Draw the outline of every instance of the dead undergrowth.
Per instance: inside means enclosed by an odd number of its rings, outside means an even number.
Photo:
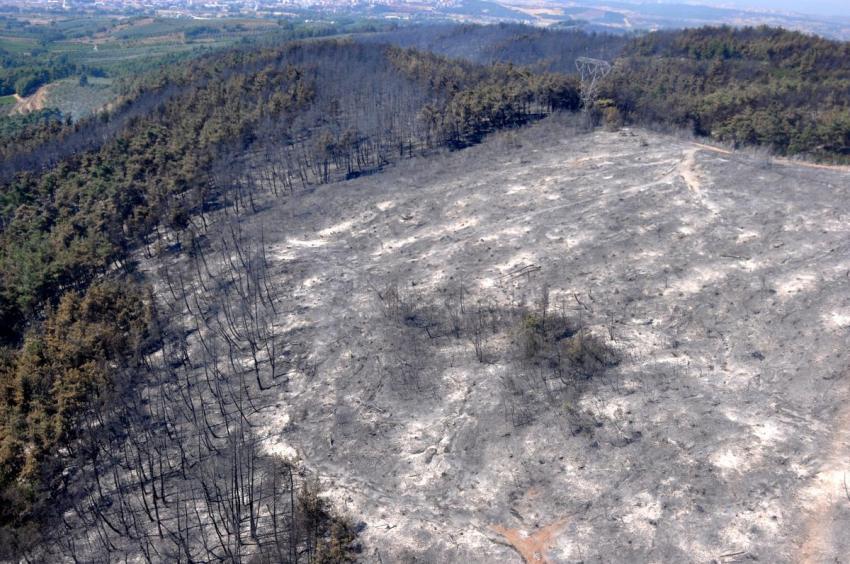
[[[381,363],[391,387],[410,400],[421,394],[437,394],[440,386],[438,375],[445,362],[446,351],[460,348],[480,363],[499,368],[501,397],[506,417],[515,428],[532,423],[542,412],[556,407],[571,419],[578,420],[571,409],[587,383],[620,363],[620,356],[607,337],[594,333],[584,322],[581,315],[563,304],[553,305],[548,287],[537,288],[527,296],[512,299],[470,291],[461,283],[429,293],[401,285],[395,278],[375,290],[383,309]],[[573,432],[579,432],[590,423],[573,425]]]

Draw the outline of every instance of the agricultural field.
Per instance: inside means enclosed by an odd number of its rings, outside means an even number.
[[[212,51],[246,43],[268,44],[294,38],[333,34],[342,30],[328,23],[250,19],[204,20],[171,19],[146,17],[72,17],[31,15],[12,17],[0,15],[0,56],[7,58],[0,79],[0,87],[10,93],[17,91],[24,99],[36,95],[37,89],[46,88],[35,102],[15,104],[16,100],[7,96],[0,98],[0,112],[25,112],[46,107],[57,108],[64,114],[77,119],[105,106],[119,95],[121,81],[156,69],[164,65]],[[78,86],[81,75],[87,75],[89,84],[85,87]],[[21,86],[22,80],[28,80],[29,84]]]
[[[105,108],[117,95],[113,79],[100,77],[88,77],[85,85],[81,84],[78,78],[74,77],[54,82],[44,88],[48,89],[43,105],[47,108],[60,108],[64,115],[68,115],[75,119],[88,116],[100,109]]]

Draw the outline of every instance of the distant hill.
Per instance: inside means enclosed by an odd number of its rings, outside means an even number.
[[[726,27],[652,33],[637,39],[627,46],[603,92],[616,106],[626,120],[647,123],[669,123],[691,128],[696,133],[739,145],[762,145],[782,154],[805,154],[822,158],[846,160],[850,157],[850,43],[833,41],[789,31],[768,27],[737,29]]]
[[[485,0],[461,0],[413,2],[387,0],[347,3],[308,1],[306,5],[313,10],[339,12],[393,19],[416,20],[444,20],[477,23],[515,22],[546,26],[567,26],[589,31],[604,31],[618,33],[699,27],[707,25],[724,25],[747,26],[769,25],[816,34],[835,39],[850,39],[850,17],[815,15],[764,9],[733,8],[675,2],[670,3],[580,0],[565,2],[550,0],[503,0],[498,2]]]
[[[479,25],[435,24],[401,28],[397,30],[373,34],[363,37],[362,41],[390,43],[402,47],[428,51],[449,57],[466,59],[474,62],[487,64],[497,62],[524,65],[543,70],[570,74],[575,72],[575,58],[585,56],[614,60],[629,42],[628,37],[606,33],[601,34],[575,29],[546,29],[517,24],[502,23],[489,26]]]

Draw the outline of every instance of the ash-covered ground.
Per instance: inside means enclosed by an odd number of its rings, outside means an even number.
[[[850,465],[850,369],[850,173],[725,153],[678,138],[636,130],[578,133],[553,119],[466,150],[408,161],[380,174],[322,187],[278,203],[250,220],[262,223],[275,277],[284,296],[278,326],[306,359],[309,369],[292,372],[262,423],[273,436],[267,449],[292,457],[318,473],[333,502],[363,524],[361,559],[370,562],[734,562],[834,562],[850,555],[850,499],[843,478]],[[546,305],[616,352],[617,361],[567,384],[529,374],[514,352],[524,319]],[[478,342],[445,329],[458,309],[500,311]]]

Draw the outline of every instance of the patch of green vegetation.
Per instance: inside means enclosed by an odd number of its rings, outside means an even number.
[[[6,96],[0,96],[0,107],[5,106],[14,105],[17,101],[14,95],[8,95]]]
[[[37,45],[35,41],[25,38],[0,36],[0,51],[5,51],[10,53],[19,54],[27,53]]]
[[[60,111],[53,108],[39,110],[24,114],[0,115],[0,146],[8,144],[18,147],[26,143],[26,139],[35,134],[40,134],[44,136],[49,136],[56,133],[64,122]]]
[[[620,115],[628,123],[665,123],[692,129],[695,134],[714,138],[737,146],[758,145],[784,155],[801,154],[828,161],[850,162],[850,65],[850,44],[770,27],[742,28],[723,27],[652,33],[632,41],[602,90],[600,96],[614,102]]]
[[[242,36],[276,29],[276,23],[268,20],[230,19],[215,21],[202,20],[164,19],[157,19],[124,28],[112,34],[118,40],[141,40],[177,34],[183,34],[187,37],[234,35]]]
[[[85,16],[87,17],[60,19],[50,26],[60,31],[68,39],[90,37],[97,33],[107,32],[112,27],[119,24],[122,20],[112,17],[97,17]]]
[[[139,76],[161,67],[166,66],[216,50],[247,44],[259,46],[278,44],[286,40],[329,35],[364,29],[362,22],[352,20],[336,24],[301,20],[274,20],[239,18],[216,20],[199,20],[143,17],[73,17],[51,14],[0,16],[0,96],[16,93],[27,97],[46,84],[53,83],[50,105],[56,105],[64,114],[78,118],[107,103],[118,94],[120,88],[92,82],[91,89],[85,92],[73,86],[74,77],[82,76],[110,78],[117,84],[124,78]]]

